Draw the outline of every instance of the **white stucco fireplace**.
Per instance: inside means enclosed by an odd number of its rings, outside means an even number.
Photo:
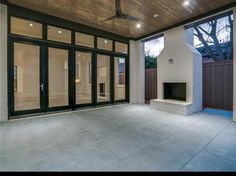
[[[182,26],[168,31],[164,33],[165,43],[165,47],[164,49],[158,58],[157,70],[158,74],[158,99],[151,100],[151,107],[158,110],[185,115],[189,115],[193,113],[198,112],[202,110],[202,57],[200,53],[193,47],[193,29],[189,29],[185,30]]]

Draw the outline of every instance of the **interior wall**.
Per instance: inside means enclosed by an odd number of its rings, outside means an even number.
[[[130,43],[130,65],[129,63],[130,69],[129,67],[130,73],[130,103],[144,104],[145,94],[145,70],[144,61],[145,63],[144,54],[144,43],[140,41],[135,41],[131,40]]]
[[[0,4],[0,122],[7,121],[8,119],[8,107],[7,94],[8,96],[7,87],[7,6],[2,4]]]
[[[115,58],[114,63],[114,67],[115,75],[114,80],[115,78],[114,82],[115,80],[115,100],[121,100],[125,99],[125,85],[119,85],[119,67],[118,69],[119,65],[119,59],[117,58]]]
[[[76,85],[76,92],[79,94],[90,95],[91,93],[91,84],[89,82],[89,61],[91,64],[91,57],[90,55],[86,55],[86,56],[81,59],[82,60],[77,61],[77,63],[79,66],[79,72],[77,76],[79,76],[80,83]]]
[[[54,97],[63,96],[68,94],[68,51],[66,50],[55,49],[53,48],[49,48],[49,74],[49,95],[50,97]]]
[[[76,86],[76,104],[82,104],[91,103],[92,99],[92,79],[92,75],[91,70],[92,72],[91,63],[91,57],[92,57],[91,53],[76,52],[76,77],[75,75],[76,82],[75,80]]]
[[[39,71],[40,55],[39,53],[40,49],[38,46],[34,46],[21,44],[15,43],[14,48],[14,64],[17,68],[17,90],[15,95],[17,96],[24,97],[39,97],[39,78],[40,80]]]
[[[109,101],[110,99],[110,57],[105,55],[98,55],[97,58],[98,58],[97,63],[97,94],[98,98],[101,98],[105,100],[99,100],[101,101]],[[99,88],[100,83],[104,83],[105,85],[105,97],[103,97],[99,96],[100,86]]]
[[[233,27],[234,25],[233,31],[234,29],[233,33],[234,43],[233,42],[234,50],[234,57],[233,59],[234,67],[233,71],[234,69],[234,74],[233,78],[234,77],[233,79],[234,83],[233,94],[234,98],[233,99],[233,120],[236,121],[236,7],[233,9],[234,13],[234,20]]]

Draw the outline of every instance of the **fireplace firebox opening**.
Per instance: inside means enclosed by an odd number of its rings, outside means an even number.
[[[164,83],[164,99],[173,100],[186,101],[186,83]]]

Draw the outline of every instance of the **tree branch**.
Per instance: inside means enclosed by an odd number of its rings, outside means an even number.
[[[226,26],[223,27],[217,31],[217,35],[219,35],[220,32],[226,28],[228,27]]]
[[[200,30],[201,30],[208,35],[210,35],[210,33],[204,29],[200,26],[200,25],[196,27],[200,28]]]
[[[202,33],[200,31],[198,27],[196,26],[194,26],[194,28],[197,33],[199,41],[201,41],[204,46],[206,49],[206,50],[212,59],[213,58],[214,60],[218,60],[217,59],[214,54],[211,48],[205,40]]]

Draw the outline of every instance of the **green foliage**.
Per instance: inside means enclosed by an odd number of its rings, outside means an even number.
[[[145,69],[154,68],[158,67],[157,66],[157,57],[149,56],[145,56]]]

